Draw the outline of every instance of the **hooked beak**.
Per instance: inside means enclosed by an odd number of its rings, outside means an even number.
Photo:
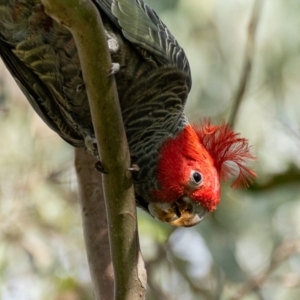
[[[164,222],[167,222],[174,226],[190,227],[195,225],[202,221],[205,216],[208,210],[201,205],[201,204],[194,201],[188,197],[182,197],[174,203],[160,202],[153,202],[148,205],[149,213],[154,217]]]

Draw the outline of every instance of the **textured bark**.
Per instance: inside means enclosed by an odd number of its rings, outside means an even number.
[[[107,48],[103,25],[97,10],[91,1],[69,0],[64,1],[58,0],[42,0],[47,13],[59,22],[68,27],[72,33],[77,46],[90,105],[92,118],[98,145],[99,154],[104,168],[109,174],[103,176],[103,187],[107,211],[111,251],[115,277],[115,300],[132,300],[145,298],[146,282],[146,274],[143,262],[140,254],[137,227],[137,221],[133,187],[130,172],[126,170],[130,164],[130,157],[117,94],[114,77],[108,75],[111,68],[110,56]]]
[[[82,213],[82,217],[84,236],[90,271],[94,289],[94,295],[96,300],[109,300],[113,299],[114,291],[114,279],[113,270],[110,252],[108,227],[106,213],[105,201],[103,191],[101,174],[95,170],[94,166],[96,162],[96,159],[84,150],[79,148],[75,148],[75,165],[79,189],[79,196]]]

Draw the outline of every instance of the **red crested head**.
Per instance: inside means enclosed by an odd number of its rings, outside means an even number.
[[[255,160],[255,158],[251,153],[247,138],[240,138],[240,134],[236,133],[230,128],[228,124],[224,123],[218,126],[211,124],[209,119],[205,119],[200,126],[192,126],[198,136],[200,141],[211,156],[214,161],[214,165],[219,175],[221,180],[226,180],[236,176],[236,180],[232,183],[231,187],[238,187],[244,184],[244,187],[248,187],[253,182],[253,178],[256,177],[256,173],[252,170],[246,167],[245,165],[248,161]]]
[[[220,200],[220,179],[228,179],[237,174],[237,178],[231,186],[237,186],[243,183],[247,188],[256,174],[244,165],[246,161],[254,159],[254,156],[250,152],[248,141],[237,134],[224,123],[219,126],[211,125],[210,120],[206,120],[199,126],[187,125],[178,135],[165,141],[162,147],[159,158],[157,170],[157,180],[160,188],[152,192],[153,200],[154,198],[158,205],[151,205],[152,212],[151,213],[161,219],[165,220],[171,216],[175,221],[166,220],[174,225],[181,226],[192,226],[199,222],[204,216],[203,208],[207,212],[215,210]],[[195,209],[202,212],[195,219],[194,211]],[[176,218],[170,213],[177,210]],[[187,216],[184,221],[182,219],[185,213]]]

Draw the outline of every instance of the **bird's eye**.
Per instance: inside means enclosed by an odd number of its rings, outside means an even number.
[[[197,185],[199,185],[202,181],[202,174],[197,171],[193,171],[191,175],[191,178],[193,182]]]

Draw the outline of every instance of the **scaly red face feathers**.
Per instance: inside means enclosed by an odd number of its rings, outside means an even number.
[[[247,188],[252,179],[257,174],[243,165],[249,160],[255,159],[250,152],[248,141],[242,138],[224,123],[219,126],[212,125],[209,120],[205,120],[200,126],[187,125],[178,135],[166,141],[163,145],[160,154],[157,171],[157,180],[161,189],[153,191],[153,197],[158,202],[180,203],[177,208],[178,211],[184,206],[182,202],[189,203],[183,209],[189,213],[188,217],[189,221],[185,226],[191,226],[192,210],[196,207],[195,204],[199,205],[209,212],[215,210],[220,200],[220,180],[229,178],[237,174],[237,177],[232,186],[237,186],[242,184]],[[182,217],[182,213],[180,210],[176,216]],[[202,218],[198,218],[198,223]]]
[[[157,178],[161,189],[153,192],[158,201],[167,202],[175,201],[183,196],[193,198],[209,210],[214,210],[219,201],[219,178],[213,159],[201,143],[197,134],[192,126],[188,125],[181,131],[177,137],[167,140],[164,144],[161,151],[158,165]]]

